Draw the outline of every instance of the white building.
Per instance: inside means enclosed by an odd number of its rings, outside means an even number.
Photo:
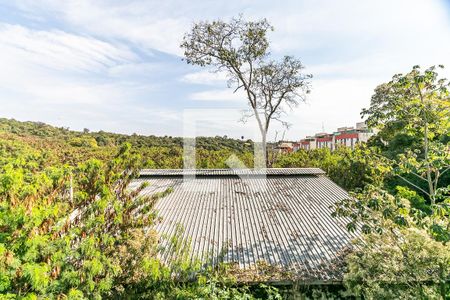
[[[308,150],[315,149],[328,148],[331,150],[333,150],[340,146],[345,146],[354,149],[355,145],[361,142],[367,142],[372,135],[374,134],[372,130],[370,130],[364,122],[356,123],[356,127],[343,127],[337,128],[337,131],[332,134],[324,133],[318,133],[313,137],[309,136],[304,139],[300,140],[298,143],[294,144],[294,151],[301,149]]]

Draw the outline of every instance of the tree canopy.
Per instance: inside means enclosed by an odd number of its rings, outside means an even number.
[[[302,72],[304,67],[301,61],[291,56],[284,56],[279,62],[270,58],[268,34],[273,28],[266,19],[255,21],[244,21],[241,16],[228,22],[220,20],[209,22],[201,22],[195,23],[191,30],[185,34],[181,47],[183,48],[185,59],[188,64],[198,65],[202,67],[212,67],[212,71],[223,72],[228,76],[228,85],[236,91],[243,90],[250,108],[244,116],[244,120],[250,117],[255,117],[261,134],[263,155],[266,156],[266,143],[267,135],[271,121],[275,120],[288,125],[282,118],[287,108],[292,108],[300,102],[305,101],[305,94],[310,91],[310,84],[309,80],[312,76]]]
[[[393,76],[392,80],[376,87],[374,95],[372,97],[370,107],[362,110],[361,116],[367,119],[368,126],[379,129],[377,137],[381,138],[387,145],[400,136],[409,136],[411,142],[404,146],[409,147],[419,145],[412,143],[425,137],[433,140],[449,134],[450,126],[450,99],[449,94],[450,82],[444,78],[440,78],[437,69],[444,66],[435,67],[434,66],[422,71],[419,66],[415,66],[408,74],[397,74]],[[404,147],[399,150],[404,150]]]
[[[441,176],[450,170],[450,154],[447,147],[443,142],[450,132],[450,82],[444,78],[440,78],[434,65],[422,72],[419,66],[415,66],[412,71],[405,75],[399,74],[395,75],[391,81],[377,87],[369,108],[362,111],[362,116],[366,116],[368,125],[381,129],[377,136],[388,145],[393,141],[397,147],[398,136],[410,136],[410,144],[405,146],[397,156],[398,170],[397,175],[413,187],[428,196],[433,204],[438,200]],[[412,174],[419,183],[401,175],[405,173]]]

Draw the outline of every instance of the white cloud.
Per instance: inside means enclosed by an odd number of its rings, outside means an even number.
[[[181,79],[182,82],[193,84],[214,85],[223,83],[227,82],[227,77],[226,73],[222,72],[221,72],[220,72],[198,71],[200,72],[189,73],[183,76]]]
[[[137,76],[156,67],[148,63],[140,63],[139,58],[129,49],[117,43],[113,44],[90,37],[68,33],[61,30],[37,30],[18,25],[0,23],[0,64],[2,68],[0,75],[0,103],[2,116],[26,120],[43,121],[60,126],[69,126],[76,129],[88,128],[131,132],[140,130],[130,128],[126,124],[142,125],[142,122],[129,122],[121,116],[128,116],[128,121],[133,119],[132,115],[136,116],[145,112],[149,119],[157,120],[156,116],[160,114],[170,116],[170,110],[160,109],[155,105],[151,113],[144,107],[132,106],[131,102],[141,96],[152,92],[155,83],[140,82],[130,79],[131,75]],[[120,125],[116,124],[116,120],[121,120]],[[163,116],[158,118],[164,120]]]
[[[21,9],[28,14],[39,12],[43,14],[50,12],[76,28],[106,38],[121,39],[137,45],[148,51],[156,50],[178,55],[182,54],[179,44],[186,29],[190,24],[189,19],[181,16],[174,18],[169,15],[170,12],[174,13],[180,7],[174,3],[168,3],[164,4],[160,2],[136,1],[117,3],[112,3],[105,1],[90,1],[86,0],[78,1],[60,1],[56,0],[32,1],[19,1]]]
[[[193,93],[189,95],[190,100],[205,101],[246,101],[246,98],[243,92],[240,90],[234,93],[232,89],[228,89],[224,89],[208,90],[200,92]]]
[[[130,77],[141,76],[144,74],[150,74],[155,72],[159,72],[165,68],[164,64],[160,63],[125,63],[127,64],[122,64],[110,67],[108,70],[108,75],[116,77]]]
[[[34,30],[18,25],[0,24],[0,64],[3,70],[0,74],[0,91],[8,91],[38,105],[53,105],[59,103],[81,104],[108,103],[112,102],[119,97],[124,95],[122,87],[118,84],[114,85],[103,79],[98,80],[91,75],[105,73],[110,67],[136,60],[136,56],[130,51],[125,48],[114,45],[92,38],[71,34],[58,30],[45,31],[41,30]]]
[[[0,23],[0,48],[2,55],[29,65],[30,66],[39,66],[57,70],[88,71],[95,72],[111,66],[126,62],[135,60],[136,56],[130,51],[124,47],[107,43],[93,38],[70,34],[60,30],[55,30],[47,31],[30,29],[19,25],[13,25]]]

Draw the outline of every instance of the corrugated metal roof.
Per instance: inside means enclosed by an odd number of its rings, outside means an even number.
[[[179,170],[143,170],[144,176],[134,181],[131,185],[135,187],[146,181],[150,184],[141,193],[148,195],[163,191],[169,187],[173,187],[173,192],[158,201],[156,208],[162,221],[156,225],[156,230],[163,235],[175,234],[178,223],[184,227],[184,240],[191,240],[192,255],[207,263],[218,261],[219,257],[223,257],[223,261],[236,264],[242,271],[251,270],[262,261],[289,273],[289,278],[304,281],[333,281],[342,279],[342,264],[343,256],[350,247],[350,241],[356,236],[347,232],[344,219],[331,218],[331,206],[337,201],[348,197],[347,193],[325,176],[321,176],[324,172],[319,169],[269,169],[266,181],[266,189],[256,191],[249,186],[249,182],[238,177],[216,175],[230,175],[231,170],[195,170],[196,174],[208,175],[184,183]],[[274,277],[275,281],[284,279]],[[255,181],[257,185],[264,183]]]
[[[226,176],[249,175],[258,175],[265,174],[270,176],[273,175],[325,175],[325,172],[319,168],[270,168],[268,169],[199,169],[145,169],[141,170],[140,175],[141,177],[152,176],[181,176],[185,175],[208,176]]]

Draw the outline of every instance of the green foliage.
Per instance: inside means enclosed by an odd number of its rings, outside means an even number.
[[[379,186],[383,184],[386,176],[390,173],[391,169],[387,159],[380,155],[379,151],[362,144],[356,147],[354,151],[346,147],[340,147],[333,152],[326,148],[307,151],[301,150],[291,153],[281,155],[275,163],[273,167],[317,167],[323,169],[332,180],[345,189],[350,190],[361,188],[368,184],[371,184]]]
[[[424,156],[422,151],[418,149],[414,151],[407,149],[405,153],[397,155],[396,168],[396,173],[401,179],[431,200],[432,205],[433,204],[442,200],[442,192],[450,183],[446,178],[442,178],[450,169],[450,152],[448,146],[436,141],[432,141],[428,140],[426,146],[426,155]],[[409,177],[404,177],[405,174],[410,175]]]
[[[91,137],[74,137],[76,138],[72,138],[69,142],[70,145],[76,147],[89,147],[94,148],[98,147],[96,139],[95,139]]]
[[[364,299],[445,299],[449,296],[448,291],[448,282],[450,274],[450,247],[434,240],[423,230],[412,228],[408,228],[395,231],[387,231],[381,236],[375,233],[365,235],[363,239],[356,243],[358,247],[348,258],[348,270],[344,280],[349,292],[355,296],[364,295]]]
[[[450,170],[450,161],[448,144],[450,113],[449,83],[444,79],[439,79],[434,66],[422,72],[417,66],[407,75],[395,75],[390,82],[379,86],[375,91],[370,108],[363,110],[363,115],[368,116],[368,125],[377,127],[381,130],[368,144],[380,146],[393,168],[393,175],[385,180],[384,185],[389,191],[380,186],[366,185],[363,190],[351,194],[349,198],[336,203],[333,215],[348,218],[347,230],[361,232],[360,238],[355,241],[356,246],[347,261],[348,267],[344,280],[349,293],[357,297],[362,296],[366,299],[450,299],[449,285],[450,279],[450,221],[449,217],[450,213],[450,183],[444,175]]]
[[[397,186],[396,189],[396,195],[402,198],[408,199],[412,207],[416,209],[420,210],[428,214],[432,212],[430,207],[426,202],[425,198],[420,195],[415,191],[411,190],[407,187],[401,186]]]
[[[2,184],[0,207],[0,242],[2,255],[1,274],[10,274],[2,280],[2,290],[18,296],[32,293],[53,297],[64,294],[73,288],[90,298],[98,298],[107,291],[121,285],[120,274],[129,271],[131,261],[118,256],[117,250],[127,246],[128,238],[141,232],[141,243],[149,246],[134,254],[137,261],[152,251],[148,251],[151,244],[154,248],[154,234],[144,234],[144,228],[152,223],[153,214],[139,214],[139,211],[153,205],[155,201],[151,199],[141,200],[142,205],[139,209],[135,208],[132,200],[136,195],[126,190],[127,183],[138,173],[138,157],[130,153],[129,145],[125,145],[114,159],[106,164],[96,160],[90,160],[72,169],[63,165],[32,172],[24,168],[11,168],[9,164],[1,168],[0,177]],[[69,177],[73,177],[74,198],[69,198]],[[132,270],[139,270],[138,266],[133,266]],[[131,217],[134,212],[139,215]]]
[[[397,167],[396,175],[409,185],[427,197],[432,205],[440,201],[441,188],[450,184],[446,179],[442,180],[441,176],[450,170],[450,154],[448,146],[448,138],[450,131],[450,82],[444,78],[440,78],[434,66],[422,71],[416,66],[407,75],[399,74],[395,75],[391,81],[377,87],[369,108],[362,111],[362,115],[368,117],[367,122],[369,126],[376,127],[380,130],[376,138],[371,142],[381,146]]]
[[[347,226],[349,231],[362,231],[362,237],[356,241],[356,247],[348,259],[348,268],[344,282],[350,291],[355,295],[364,295],[367,299],[416,298],[437,298],[447,295],[447,284],[450,279],[450,249],[448,243],[450,235],[450,221],[448,217],[448,204],[439,205],[433,210],[426,204],[424,199],[415,192],[400,186],[396,195],[392,195],[376,186],[367,186],[362,192],[351,194],[351,198],[336,203],[334,216],[345,217],[349,220]]]
[[[42,123],[24,122],[0,118],[0,165],[4,161],[12,164],[11,157],[21,158],[16,163],[39,169],[61,163],[65,163],[73,166],[93,158],[103,161],[107,161],[111,159],[123,143],[128,143],[132,145],[132,151],[142,156],[141,167],[146,168],[182,168],[183,139],[178,137],[170,137],[144,136],[135,134],[127,135],[103,132],[90,132],[86,130],[82,132],[72,131],[65,128],[57,128]],[[233,154],[240,158],[249,167],[253,167],[253,142],[249,140],[238,140],[225,137],[216,136],[216,137],[196,137],[197,161],[197,168],[222,168],[227,167],[225,162],[228,157]]]
[[[368,125],[379,129],[378,137],[388,144],[401,136],[408,141],[404,144],[410,148],[419,139],[425,135],[425,125],[427,124],[428,130],[427,134],[429,138],[434,138],[448,133],[450,116],[450,105],[449,90],[450,84],[447,80],[440,78],[436,71],[436,67],[431,67],[422,72],[418,66],[415,66],[412,71],[404,75],[400,74],[395,75],[390,82],[381,85],[376,88],[369,108],[362,111],[362,116],[367,118]],[[406,148],[400,148],[402,151]]]
[[[81,146],[78,158],[90,156],[86,161],[71,165],[63,164],[67,160],[50,149],[56,142],[43,137],[20,137],[16,134],[6,133],[0,140],[0,258],[0,299],[99,299],[103,298],[178,299],[280,299],[276,288],[263,286],[259,287],[237,286],[235,282],[218,273],[201,269],[199,265],[190,261],[189,245],[182,244],[176,237],[171,237],[166,246],[177,255],[168,265],[159,259],[161,237],[151,228],[157,218],[153,207],[158,199],[170,193],[170,189],[162,193],[150,197],[138,196],[144,185],[129,191],[128,185],[144,164],[141,157],[127,144],[106,151],[118,150],[115,155],[98,156],[92,152],[86,153],[91,147]],[[48,135],[57,133],[72,134],[49,126],[40,125]],[[201,150],[205,162],[210,157],[208,150]],[[37,143],[50,145],[48,149],[35,147]],[[210,151],[224,154],[232,153],[222,149]],[[31,130],[26,126],[15,131]],[[179,152],[167,152],[168,157]],[[220,154],[211,159],[222,159]]]

